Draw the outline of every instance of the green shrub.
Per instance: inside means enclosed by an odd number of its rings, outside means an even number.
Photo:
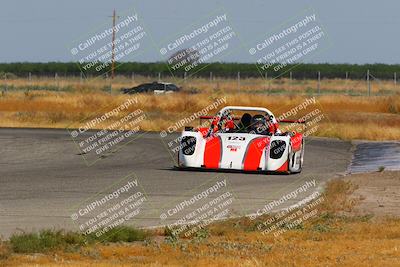
[[[44,230],[37,233],[29,233],[15,234],[11,236],[10,240],[10,244],[13,251],[17,253],[31,253],[44,252],[49,250],[58,249],[65,249],[73,247],[79,247],[85,244],[85,240],[81,234],[72,232],[68,232],[51,230]]]
[[[93,234],[86,236],[78,232],[58,230],[44,230],[37,233],[23,233],[15,234],[10,237],[9,243],[12,251],[18,253],[40,253],[52,250],[62,249],[60,250],[75,250],[87,244],[97,242],[127,242],[142,241],[149,237],[149,233],[148,232],[127,226],[119,226],[98,237]]]
[[[144,241],[147,237],[148,239],[149,235],[146,231],[127,226],[119,226],[114,228],[113,228],[109,231],[103,235],[99,237],[96,237],[95,240],[105,242],[125,242]]]

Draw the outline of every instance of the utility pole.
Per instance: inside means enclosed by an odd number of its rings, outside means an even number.
[[[320,77],[321,79],[320,72],[319,70],[318,73],[318,79],[317,86],[318,94],[320,95],[321,94],[320,89],[320,79],[321,81]]]
[[[237,88],[239,92],[240,89],[240,72],[238,72],[237,75]]]
[[[367,85],[368,91],[368,95],[369,97],[371,93],[370,78],[370,72],[368,68],[367,73]]]
[[[111,79],[114,79],[115,60],[115,30],[116,16],[116,12],[114,8],[113,12],[112,21],[113,21],[112,34],[112,54],[111,65],[112,63],[111,70]]]
[[[7,78],[7,73],[4,73],[4,77],[5,87],[5,91],[9,90],[8,89]],[[4,94],[4,91],[3,92]]]
[[[55,85],[58,91],[59,89],[58,75],[56,72],[54,76],[55,81]]]
[[[27,90],[28,92],[30,88],[31,90],[32,84],[32,76],[31,72],[29,72],[29,76],[28,77],[29,81],[29,85]]]

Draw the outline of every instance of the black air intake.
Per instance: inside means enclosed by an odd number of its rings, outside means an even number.
[[[286,148],[286,142],[282,140],[275,140],[271,142],[270,153],[270,158],[274,159],[278,159],[281,158]]]
[[[192,136],[183,136],[181,142],[181,149],[183,154],[186,155],[193,155],[195,150],[196,142],[196,138]]]

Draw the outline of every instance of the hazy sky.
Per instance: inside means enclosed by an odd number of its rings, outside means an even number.
[[[163,46],[166,40],[185,30],[188,26],[197,21],[204,21],[214,10],[222,10],[228,14],[230,24],[242,41],[252,43],[292,18],[298,16],[304,9],[312,7],[329,37],[331,45],[325,50],[305,60],[309,62],[352,63],[386,63],[395,64],[400,63],[400,53],[398,53],[400,41],[400,1],[359,0],[355,1],[326,1],[320,0],[266,1],[256,0],[242,1],[222,0],[218,1],[210,0],[197,1],[189,0],[156,0],[136,1],[118,0],[114,1],[92,0],[70,0],[66,1],[48,0],[1,0],[0,19],[1,45],[0,54],[0,62],[32,61],[36,62],[59,61],[76,61],[69,50],[75,40],[87,36],[100,25],[111,23],[111,15],[114,8],[120,13],[134,8],[146,27],[146,32],[156,46],[145,43],[147,50],[135,57],[135,61],[158,61],[163,59],[158,48]],[[249,56],[248,46],[244,45],[243,49],[234,49],[221,60],[231,62],[251,62],[255,60]]]

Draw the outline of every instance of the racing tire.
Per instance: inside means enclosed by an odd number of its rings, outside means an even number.
[[[301,173],[303,167],[304,153],[304,139],[302,139],[302,141],[300,153],[300,164],[299,168],[295,171],[290,171],[290,167],[288,171],[290,174],[294,174]],[[291,163],[290,156],[290,152],[288,156],[289,165],[289,167]],[[295,158],[294,160],[296,160]]]

